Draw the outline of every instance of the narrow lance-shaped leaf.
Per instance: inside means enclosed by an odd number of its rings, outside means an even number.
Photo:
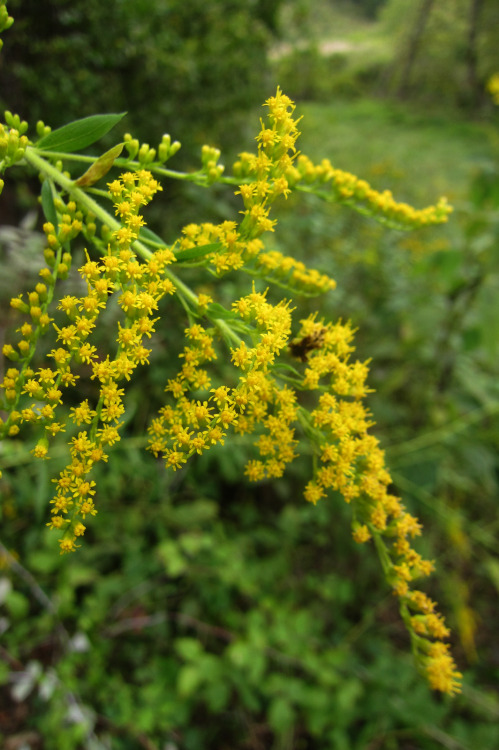
[[[93,165],[92,164],[86,172],[76,180],[74,184],[79,187],[87,187],[94,184],[109,172],[114,163],[115,159],[119,157],[122,151],[124,143],[122,143],[115,146],[100,156]]]
[[[227,320],[238,320],[237,314],[233,311],[227,309],[218,303],[210,303],[207,308],[207,312],[210,318],[215,318]]]
[[[162,238],[151,230],[146,226],[140,227],[139,237],[141,241],[153,243],[162,247],[166,244]]]
[[[55,209],[52,184],[50,180],[46,179],[43,183],[41,191],[41,200],[43,212],[47,221],[52,223],[54,227],[57,227],[58,222],[56,209]]]
[[[124,117],[126,113],[116,114],[96,115],[77,120],[62,127],[50,133],[35,144],[38,149],[58,151],[69,153],[83,149],[87,147],[101,138],[108,132]]]

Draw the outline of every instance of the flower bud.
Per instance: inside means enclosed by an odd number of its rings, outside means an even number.
[[[39,270],[39,275],[43,280],[43,281],[51,287],[53,286],[54,282],[54,281],[50,268],[43,268]]]
[[[96,226],[95,222],[88,222],[86,225],[86,232],[88,237],[91,238],[95,235],[96,231]]]
[[[64,280],[67,278],[69,269],[68,270],[68,266],[64,263],[62,262],[58,265],[57,272],[58,278],[62,279],[60,280]]]
[[[16,150],[12,157],[12,163],[16,163],[20,161],[24,158],[25,152],[25,147],[23,148],[21,147],[17,149]]]
[[[8,135],[7,152],[7,157],[12,158],[19,146],[19,131],[15,129],[11,129]]]
[[[7,402],[14,403],[18,395],[16,390],[14,389],[9,388],[5,390],[5,397],[7,401]]]
[[[43,138],[51,132],[51,128],[50,126],[46,126],[42,120],[39,120],[36,125],[36,131],[39,138]]]
[[[174,156],[180,149],[182,144],[178,141],[174,141],[171,146],[170,151],[170,157]]]
[[[158,148],[158,160],[162,163],[166,162],[168,158],[169,154],[169,147],[165,143],[161,143]]]
[[[50,248],[46,248],[44,251],[44,257],[47,264],[50,268],[53,268],[55,264],[55,255],[54,251]]]
[[[47,289],[46,285],[42,283],[38,283],[35,288],[35,290],[39,297],[42,302],[46,300],[47,298]]]
[[[25,313],[25,314],[29,312],[29,306],[23,301],[21,297],[15,297],[17,298],[12,298],[10,301],[10,306],[14,309],[18,310],[21,312]]]
[[[150,147],[148,143],[143,143],[139,150],[138,155],[138,161],[143,164],[149,163],[155,160],[154,159],[156,154],[156,150]]]
[[[19,356],[18,354],[10,344],[5,344],[2,349],[2,352],[5,357],[12,361],[17,361],[19,360]]]
[[[51,321],[51,320],[47,313],[43,313],[40,317],[38,322],[42,332],[43,333],[45,332],[47,328]]]
[[[30,343],[28,341],[22,340],[20,341],[19,341],[17,345],[19,350],[23,356],[27,355],[29,352],[30,347]]]
[[[48,441],[46,437],[39,440],[32,452],[36,458],[44,459],[48,458]]]
[[[128,153],[130,159],[134,159],[139,151],[139,142],[136,138],[135,140],[130,133],[125,133],[124,138],[125,148],[127,149]]]

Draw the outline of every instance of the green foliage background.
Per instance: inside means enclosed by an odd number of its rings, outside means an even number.
[[[157,2],[153,0],[140,0],[136,2],[65,0],[46,2],[12,0],[8,8],[17,21],[5,41],[4,60],[8,61],[2,72],[4,105],[33,120],[46,119],[55,128],[69,121],[99,112],[128,111],[127,127],[142,141],[156,132],[159,136],[167,130],[190,146],[203,143],[215,135],[229,138],[241,110],[259,104],[266,95],[266,49],[270,40],[279,0],[268,3],[230,0],[208,4],[200,0]]]
[[[303,97],[302,150],[312,157],[324,157],[419,206],[445,192],[457,208],[447,227],[407,235],[383,229],[342,209],[301,198],[281,205],[275,248],[310,259],[337,279],[339,288],[321,303],[323,314],[355,321],[359,358],[372,357],[372,407],[398,491],[426,526],[421,552],[436,559],[439,573],[429,584],[455,632],[455,647],[466,678],[463,695],[451,702],[434,698],[415,673],[394,603],[373,564],[373,550],[355,545],[348,536],[349,510],[340,499],[309,508],[300,498],[305,472],[297,466],[281,481],[250,488],[242,479],[246,447],[242,442],[200,457],[188,471],[169,476],[143,449],[145,425],[160,401],[185,324],[178,312],[155,340],[152,367],[132,385],[132,409],[127,435],[102,473],[99,513],[79,554],[60,560],[55,536],[45,529],[51,488],[46,464],[33,464],[26,445],[2,446],[2,534],[4,567],[0,582],[2,643],[0,731],[5,743],[27,732],[29,747],[198,750],[234,748],[431,750],[441,748],[494,750],[499,744],[498,659],[494,620],[499,584],[497,549],[498,443],[498,306],[499,190],[497,115],[485,108],[481,122],[469,121],[458,109],[422,111],[413,103],[385,102],[371,97],[386,69],[386,26],[403,5],[389,0],[381,20],[373,21],[374,3],[324,5],[318,28],[312,3],[175,2],[99,3],[10,3],[17,24],[5,35],[0,94],[6,106],[34,122],[39,116],[52,125],[98,111],[129,110],[128,130],[154,144],[165,130],[184,142],[184,159],[194,161],[194,146],[210,138],[231,151],[244,149],[261,113],[256,107],[279,81],[288,95]],[[2,328],[13,322],[7,299],[36,277],[37,234],[26,228],[2,235]],[[167,230],[186,220],[219,220],[238,211],[230,190],[218,187],[211,193],[192,187],[171,202],[173,217],[151,214],[151,220]],[[325,58],[317,46],[326,16],[359,51]],[[7,196],[7,225],[34,203],[26,184],[13,182]],[[438,50],[443,71],[449,73],[458,53],[448,38]],[[414,99],[435,97],[430,78],[421,69]],[[292,46],[288,55],[266,58],[277,33]],[[310,47],[295,49],[296,20],[306,20]],[[237,296],[234,279],[227,278],[227,295]]]

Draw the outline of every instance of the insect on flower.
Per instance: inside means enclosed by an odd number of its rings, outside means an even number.
[[[321,348],[327,330],[326,328],[321,328],[307,335],[300,339],[292,341],[289,347],[292,356],[303,362],[306,362],[311,351]]]

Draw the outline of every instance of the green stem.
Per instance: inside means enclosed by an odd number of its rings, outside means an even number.
[[[390,457],[415,452],[442,442],[446,438],[451,436],[482,420],[484,417],[493,415],[499,411],[499,402],[493,402],[485,406],[471,411],[459,418],[441,427],[399,444],[385,447],[387,452]]]
[[[223,319],[215,319],[213,321],[226,339],[231,341],[237,346],[239,346],[242,340],[230,327]]]
[[[395,483],[404,493],[411,494],[428,507],[435,514],[443,518],[447,523],[454,522],[460,527],[466,527],[466,533],[473,541],[478,543],[492,551],[496,548],[497,544],[494,534],[494,527],[488,529],[480,527],[476,524],[468,524],[464,516],[460,511],[449,506],[436,495],[423,488],[411,481],[401,474],[391,471],[392,478]]]
[[[125,158],[117,158],[114,162],[113,166],[132,170],[145,169],[155,174],[178,180],[192,182],[202,186],[209,186],[207,176],[204,172],[200,171],[189,173],[181,172],[163,167],[156,163],[145,164]],[[78,162],[88,164],[94,163],[98,157],[94,157],[48,150],[43,150],[43,155],[51,159]],[[220,177],[219,181],[226,184],[238,184],[240,179],[233,177]],[[36,147],[28,147],[32,150],[36,150]]]
[[[391,570],[393,565],[388,552],[386,545],[381,537],[380,533],[377,533],[371,529],[374,543],[382,566],[384,574],[387,579],[391,572]]]

